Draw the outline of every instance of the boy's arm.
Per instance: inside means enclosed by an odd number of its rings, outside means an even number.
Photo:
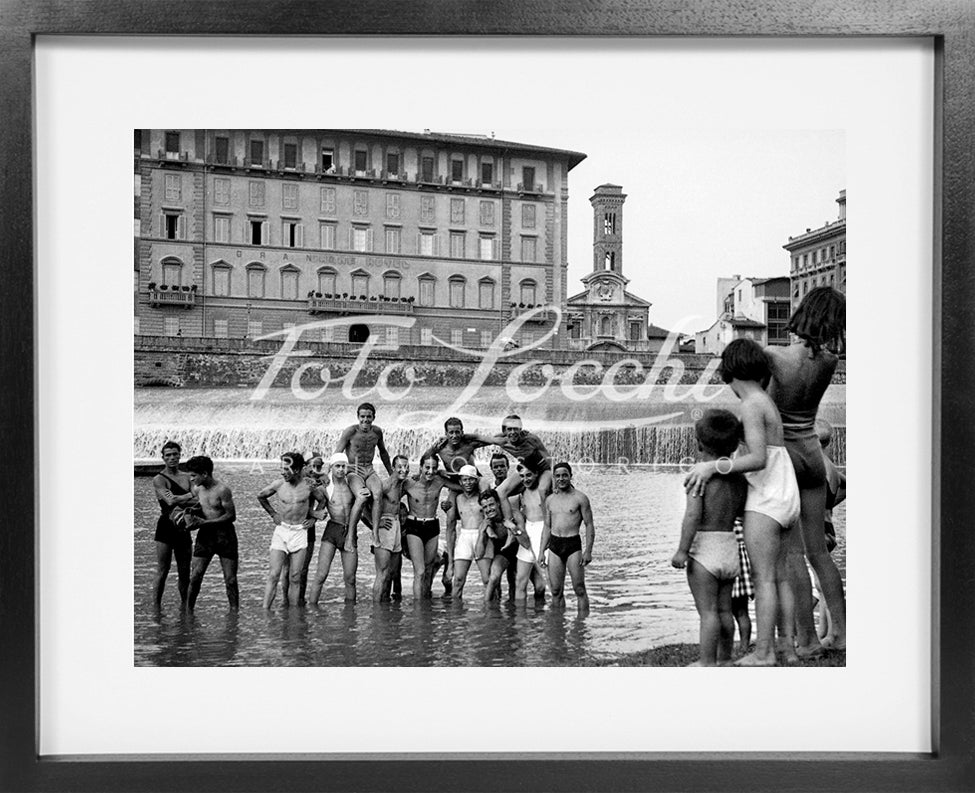
[[[543,567],[547,566],[545,552],[548,546],[551,534],[551,515],[549,505],[549,500],[551,496],[544,500],[543,515],[543,527],[538,548],[535,552],[538,563]]]
[[[718,460],[703,461],[695,465],[684,481],[686,492],[696,491],[697,495],[702,495],[707,481],[716,473],[723,475],[760,470],[765,467],[767,459],[767,442],[764,417],[760,404],[750,400],[741,402],[741,421],[744,428],[744,438],[748,449],[747,453],[738,455],[734,458],[719,458],[725,466],[724,470],[718,471]]]
[[[588,565],[592,559],[592,552],[595,532],[593,514],[590,502],[588,496],[582,495],[581,511],[583,520],[585,527],[585,543],[583,551],[583,564]]]
[[[447,444],[449,440],[446,435],[439,437],[421,456],[421,459],[431,456],[436,456],[441,449]]]
[[[324,488],[319,485],[312,489],[309,499],[309,508],[304,525],[306,529],[313,527],[315,522],[321,519],[319,509],[323,508],[323,505],[327,503],[327,497],[325,493]]]
[[[454,552],[456,537],[456,504],[446,516],[446,543],[447,565],[448,576],[453,579]]]
[[[463,489],[459,483],[443,477],[438,474],[437,477],[440,481],[441,488],[446,488],[455,493],[463,492]]]
[[[153,487],[157,498],[170,506],[180,505],[195,500],[195,496],[191,493],[180,495],[173,494],[170,488],[170,481],[159,473],[153,479]]]
[[[335,453],[344,453],[348,455],[347,451],[352,437],[356,429],[356,424],[345,429],[340,436],[335,449]]]
[[[264,488],[258,493],[257,498],[261,506],[272,519],[276,525],[281,523],[280,515],[270,504],[269,498],[276,493],[278,489],[283,482],[283,478],[275,481],[270,485]]]
[[[374,427],[374,428],[378,435],[377,442],[377,446],[381,460],[386,470],[388,475],[393,476],[393,470],[390,457],[384,442],[384,436],[382,430]]]
[[[687,562],[689,549],[698,530],[703,513],[703,497],[689,491],[686,495],[686,505],[678,549],[671,561],[672,566],[676,568],[684,568]]]

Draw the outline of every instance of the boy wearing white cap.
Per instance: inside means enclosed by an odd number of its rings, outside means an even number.
[[[484,522],[484,514],[479,501],[479,475],[475,466],[463,466],[459,472],[462,492],[457,495],[452,515],[448,517],[448,550],[452,549],[453,584],[452,588],[454,597],[461,597],[468,572],[472,562],[476,562],[482,579],[482,583],[487,584],[490,575],[491,557],[485,555],[484,539],[481,532]],[[455,526],[459,520],[460,526]]]

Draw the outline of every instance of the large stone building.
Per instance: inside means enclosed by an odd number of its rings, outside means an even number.
[[[623,350],[635,352],[648,352],[663,345],[657,334],[651,339],[648,315],[651,303],[627,291],[628,278],[623,275],[623,207],[626,197],[619,185],[605,184],[597,187],[590,199],[593,209],[593,270],[581,279],[586,291],[568,297],[569,348],[583,350]]]
[[[717,283],[717,298],[718,318],[710,327],[695,334],[695,352],[701,354],[720,355],[731,341],[740,338],[751,338],[763,345],[785,345],[789,343],[789,334],[786,328],[790,312],[790,281],[789,277],[758,278],[735,275],[730,278],[718,278]]]
[[[148,129],[135,131],[135,333],[142,336],[254,337],[324,318],[354,318],[342,327],[323,329],[309,340],[361,342],[378,331],[383,342],[432,345],[434,337],[465,347],[486,347],[513,317],[540,305],[566,306],[568,172],[586,157],[582,153],[475,136],[371,130],[224,130]],[[538,310],[513,341],[528,344],[553,328],[556,312]],[[411,327],[386,327],[381,320],[388,316],[410,318]],[[545,347],[566,347],[564,322]]]
[[[805,233],[790,238],[787,244],[783,246],[791,255],[790,277],[792,308],[796,307],[809,290],[818,286],[831,286],[846,294],[846,190],[843,189],[836,200],[838,207],[838,219],[815,229],[807,228]]]

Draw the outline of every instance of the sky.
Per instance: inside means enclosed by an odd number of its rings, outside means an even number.
[[[627,197],[623,209],[623,273],[629,280],[628,291],[651,302],[650,323],[670,329],[687,318],[683,331],[703,330],[716,319],[716,278],[734,275],[764,277],[789,275],[790,256],[782,247],[789,238],[838,219],[838,192],[845,187],[845,134],[838,130],[643,130],[636,132],[507,129],[494,131],[498,138],[577,151],[588,156],[569,173],[569,295],[583,290],[580,278],[592,270],[592,209],[589,199],[597,186],[606,183],[621,185]]]

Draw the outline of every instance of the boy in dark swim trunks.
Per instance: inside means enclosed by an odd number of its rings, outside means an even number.
[[[734,530],[735,519],[744,512],[748,485],[744,476],[738,473],[709,478],[701,496],[696,489],[686,494],[686,507],[678,549],[671,561],[673,568],[686,568],[688,582],[700,619],[700,633],[699,660],[692,666],[713,666],[731,661],[735,623],[732,610],[732,589],[740,570],[739,549]],[[728,410],[709,410],[694,424],[701,460],[714,460],[734,454],[743,436],[741,422]]]
[[[161,511],[156,527],[154,538],[156,546],[157,568],[154,587],[154,603],[156,611],[160,610],[164,590],[173,557],[177,560],[178,588],[182,608],[186,605],[189,585],[192,544],[190,532],[184,528],[177,527],[171,516],[174,508],[181,507],[185,508],[197,502],[191,491],[190,475],[178,470],[182,448],[176,442],[170,441],[161,447],[165,469],[154,477],[153,486]]]
[[[572,485],[572,469],[568,462],[559,462],[551,471],[555,490],[545,501],[544,525],[537,555],[539,562],[543,567],[547,565],[553,606],[563,608],[565,604],[564,592],[565,574],[568,569],[577,600],[578,611],[581,617],[589,613],[589,603],[584,574],[585,567],[591,562],[595,531],[591,506],[588,497]],[[579,529],[585,523],[585,545],[581,541]],[[551,552],[546,556],[546,550]]]
[[[478,498],[484,517],[482,536],[478,543],[492,542],[494,554],[490,564],[489,576],[484,592],[484,599],[486,603],[500,598],[501,579],[507,569],[516,569],[519,545],[518,538],[524,534],[523,518],[520,512],[514,513],[514,520],[505,519],[502,513],[500,497],[493,488],[480,493]]]
[[[238,554],[238,541],[234,525],[236,510],[230,488],[213,478],[213,461],[207,456],[196,456],[187,461],[186,467],[191,476],[192,491],[199,502],[204,517],[189,516],[186,521],[189,528],[198,530],[193,552],[188,599],[188,608],[192,612],[200,591],[203,577],[214,554],[220,557],[227,596],[231,609],[235,611],[239,609],[239,594],[237,580]]]

